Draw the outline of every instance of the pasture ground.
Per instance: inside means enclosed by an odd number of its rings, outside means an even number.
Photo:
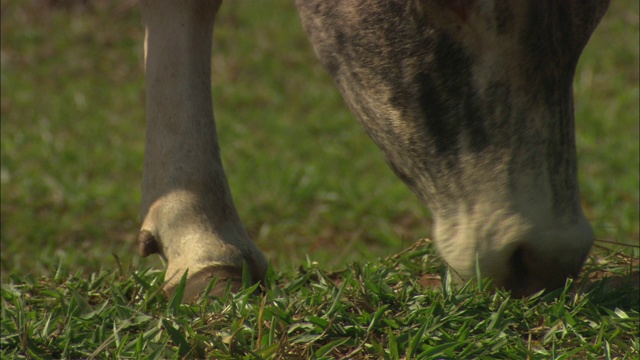
[[[327,75],[315,59],[302,32],[291,1],[227,1],[221,9],[215,33],[216,53],[212,56],[215,112],[226,169],[240,214],[251,234],[274,264],[266,296],[252,297],[245,293],[188,306],[158,296],[162,265],[157,258],[140,259],[135,254],[144,134],[143,35],[138,7],[134,1],[1,1],[1,219],[2,323],[0,342],[2,358],[26,357],[73,358],[95,357],[176,358],[186,357],[233,358],[412,358],[637,358],[639,349],[637,277],[626,287],[623,279],[638,272],[639,206],[639,127],[638,1],[616,0],[585,50],[575,77],[576,120],[581,192],[584,206],[600,241],[577,287],[527,299],[511,299],[508,294],[486,292],[483,284],[472,283],[462,289],[439,283],[440,265],[431,245],[392,256],[430,234],[430,214],[386,167],[381,155],[350,115]],[[615,281],[600,280],[604,276],[615,276]],[[603,241],[633,245],[611,245]]]

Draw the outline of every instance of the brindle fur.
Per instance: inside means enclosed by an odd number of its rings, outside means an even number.
[[[385,155],[390,167],[434,213],[434,241],[446,262],[462,280],[476,277],[476,270],[519,295],[563,285],[567,276],[576,275],[593,241],[593,232],[581,209],[578,190],[573,107],[572,80],[579,55],[607,7],[606,0],[296,0],[303,24],[319,57],[335,81],[350,109]],[[142,0],[145,35],[145,58],[147,78],[147,138],[143,178],[141,254],[158,253],[167,260],[167,293],[173,292],[188,269],[185,300],[199,294],[214,277],[236,289],[240,284],[244,265],[256,282],[264,277],[268,261],[247,234],[235,208],[221,162],[211,102],[210,63],[213,25],[221,0]],[[223,293],[225,285],[220,283],[212,293]]]
[[[475,207],[484,202],[496,201],[490,210],[507,209],[508,213],[520,213],[526,219],[531,218],[522,202],[522,193],[534,205],[537,196],[548,196],[551,206],[544,209],[563,226],[584,222],[579,200],[574,129],[572,81],[579,55],[607,7],[607,1],[594,0],[588,1],[429,1],[298,0],[297,4],[304,27],[318,56],[336,83],[348,105],[376,144],[382,149],[391,168],[433,211],[437,221],[453,221],[462,207],[473,214]],[[530,274],[521,253],[532,250],[530,244],[512,246],[511,275],[499,276],[496,283],[514,288],[522,285],[528,289],[534,277],[553,277],[553,274]],[[483,245],[466,244],[436,237],[436,242],[446,255],[448,247],[469,246],[469,257]],[[558,285],[567,274],[575,275],[578,268],[559,269]],[[551,193],[537,193],[538,185],[546,182]],[[573,255],[584,260],[588,246]],[[468,277],[474,264],[469,264],[462,272]],[[542,226],[532,219],[533,232]],[[475,225],[459,223],[451,226],[457,228]]]

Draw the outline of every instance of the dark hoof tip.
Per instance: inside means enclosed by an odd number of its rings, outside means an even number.
[[[142,230],[139,234],[137,239],[138,243],[138,250],[141,257],[146,257],[152,254],[160,253],[160,248],[154,236],[147,230]]]

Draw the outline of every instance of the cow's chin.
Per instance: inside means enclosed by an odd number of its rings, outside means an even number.
[[[477,278],[476,269],[480,269],[480,277],[490,279],[493,288],[503,288],[511,291],[514,296],[527,296],[544,289],[550,291],[564,286],[567,278],[577,276],[592,245],[594,236],[591,226],[581,213],[573,223],[558,221],[554,224],[542,216],[537,219],[525,218],[516,213],[495,211],[484,219],[459,218],[455,221],[435,220],[435,243],[441,255],[452,271],[453,278],[461,282]]]

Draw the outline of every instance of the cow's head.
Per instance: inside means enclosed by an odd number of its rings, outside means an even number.
[[[432,210],[435,218],[435,242],[446,262],[464,279],[474,278],[476,266],[498,286],[505,286],[519,295],[561,286],[567,277],[577,274],[592,244],[593,234],[580,206],[575,143],[572,82],[579,55],[606,9],[608,1],[542,0],[482,1],[478,0],[352,1],[303,0],[298,4],[305,27],[319,56],[340,88],[346,101],[373,139],[383,150],[392,169]]]

